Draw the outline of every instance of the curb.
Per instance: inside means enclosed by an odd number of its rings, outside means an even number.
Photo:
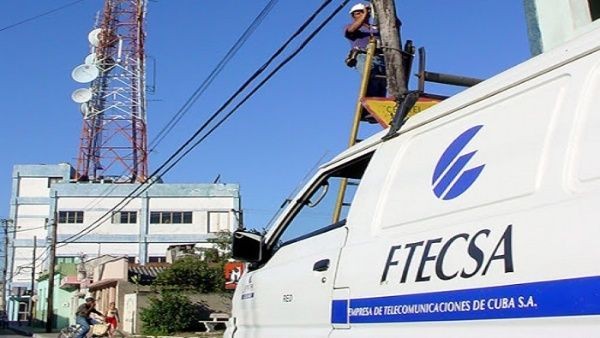
[[[225,331],[217,331],[215,332],[205,333],[207,332],[198,333],[197,332],[198,336],[162,336],[140,335],[130,335],[126,337],[128,338],[197,338],[210,337],[214,337],[223,336],[224,332]],[[39,338],[44,338],[42,337],[36,337]]]
[[[33,335],[30,331],[26,331],[16,327],[9,326],[7,329],[12,331],[18,334],[32,337]]]

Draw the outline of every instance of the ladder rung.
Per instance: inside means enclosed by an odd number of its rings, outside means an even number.
[[[377,121],[370,113],[364,112],[361,115],[360,121],[370,123],[370,124],[377,123]]]

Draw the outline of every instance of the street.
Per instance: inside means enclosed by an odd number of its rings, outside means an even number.
[[[6,329],[0,329],[0,336],[4,338],[20,338],[25,337],[27,336],[16,334],[14,331]]]

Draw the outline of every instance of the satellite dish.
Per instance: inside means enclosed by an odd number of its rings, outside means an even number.
[[[97,28],[93,30],[88,34],[88,40],[93,46],[98,47],[100,42],[100,35],[102,31],[102,29],[101,28]]]
[[[91,100],[92,96],[92,91],[88,88],[79,88],[74,91],[71,96],[72,100],[77,103],[85,103]]]
[[[89,65],[94,65],[96,64],[98,60],[97,59],[97,55],[96,53],[92,53],[85,57],[85,59],[84,64]]]
[[[86,117],[89,113],[89,107],[86,101],[80,105],[80,110],[83,116]]]
[[[96,79],[99,75],[99,69],[94,65],[84,64],[76,67],[72,72],[72,77],[76,82],[83,83],[87,83],[92,81]]]

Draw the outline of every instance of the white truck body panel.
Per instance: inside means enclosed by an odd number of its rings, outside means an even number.
[[[348,150],[321,169],[296,198],[300,202],[326,174],[365,156],[372,156],[355,193],[345,224],[315,232],[281,247],[261,267],[243,276],[235,293],[233,316],[225,337],[490,337],[600,337],[600,114],[597,101],[600,94],[600,28],[454,96],[409,120],[397,137],[384,142],[380,140],[387,130]],[[267,245],[277,242],[299,206],[291,203],[265,238]],[[313,271],[313,264],[327,258],[330,263],[326,271]]]

